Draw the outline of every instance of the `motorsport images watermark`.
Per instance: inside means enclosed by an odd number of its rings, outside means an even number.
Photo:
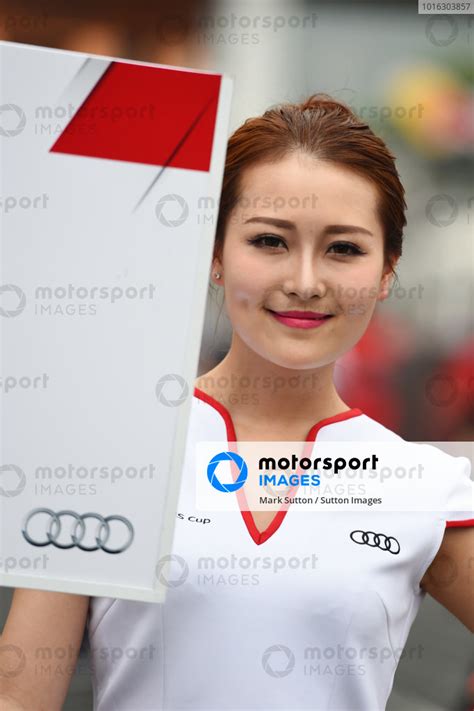
[[[75,674],[89,674],[96,666],[105,663],[114,665],[124,661],[141,665],[148,663],[155,666],[158,655],[158,648],[151,644],[140,647],[132,645],[122,646],[118,645],[108,646],[96,646],[88,640],[86,648],[88,653],[86,657],[77,659],[77,648],[72,645],[64,646],[39,646],[33,652],[30,670],[36,677],[56,678],[60,675],[75,672]]]
[[[85,105],[76,105],[70,103],[64,104],[40,105],[28,108],[12,103],[6,103],[0,106],[0,137],[11,138],[20,135],[26,128],[35,135],[59,136],[71,122],[69,129],[71,134],[79,132],[83,135],[90,135],[96,133],[98,121],[106,120],[112,124],[125,120],[132,131],[134,125],[138,129],[146,121],[155,121],[158,107],[149,102],[142,104],[110,103],[91,106]],[[71,120],[76,117],[80,118],[80,126]]]
[[[157,202],[155,206],[155,214],[161,225],[172,228],[181,226],[192,216],[193,224],[203,225],[208,224],[216,224],[220,199],[212,196],[201,196],[194,198],[191,205],[182,194],[164,194]],[[317,209],[319,196],[311,193],[307,195],[284,196],[280,195],[259,195],[249,198],[242,194],[237,201],[236,207],[246,210],[261,208],[271,208],[275,214],[285,208],[296,209],[294,208]],[[232,214],[229,218],[229,224],[239,224],[244,222],[252,215],[248,212],[242,215]]]
[[[6,375],[0,378],[0,393],[8,394],[12,391],[41,390],[47,389],[49,383],[50,377],[46,372],[41,375],[37,375],[33,376],[29,375]]]
[[[185,379],[181,375],[174,373],[169,373],[162,376],[157,382],[155,388],[155,394],[158,402],[166,407],[177,407],[184,403],[190,392],[190,389]]]
[[[46,28],[50,16],[46,13],[38,14],[31,13],[11,14],[4,14],[0,22],[0,28],[4,29],[8,32],[15,31],[28,32],[30,31],[35,33]]]
[[[12,212],[23,212],[27,210],[46,210],[49,206],[50,195],[43,193],[38,195],[14,195],[0,196],[0,216],[3,212],[6,216]]]
[[[0,679],[4,678],[14,678],[19,676],[24,670],[26,666],[26,657],[22,648],[16,645],[10,644],[2,644],[0,637]]]
[[[10,498],[18,496],[22,493],[26,486],[27,481],[25,473],[22,468],[15,464],[5,464],[0,466],[0,497]]]
[[[316,13],[301,15],[295,13],[291,14],[267,14],[263,15],[239,14],[234,12],[214,14],[198,15],[191,18],[179,13],[164,15],[155,22],[155,30],[161,44],[173,45],[180,44],[185,40],[191,38],[200,45],[232,46],[239,45],[249,46],[262,44],[267,38],[278,33],[314,31],[317,26],[318,18]]]
[[[29,288],[15,284],[6,284],[0,285],[0,317],[13,318],[20,316],[25,312],[40,318],[78,316],[94,316],[103,310],[105,306],[113,306],[130,302],[136,303],[153,300],[157,297],[157,286],[152,284],[138,286],[134,285],[121,286],[113,285],[82,285],[70,283],[66,285],[40,285]]]
[[[293,674],[308,676],[349,676],[365,675],[371,666],[378,668],[382,665],[397,663],[403,658],[408,658],[412,660],[421,659],[424,654],[424,647],[420,644],[411,647],[367,646],[356,646],[337,644],[323,647],[311,645],[295,650],[284,644],[279,643],[270,645],[263,650],[261,661],[263,671],[271,677],[280,678]]]
[[[251,406],[259,403],[266,391],[273,394],[284,388],[299,390],[306,393],[310,390],[318,392],[321,386],[320,377],[314,373],[310,375],[298,374],[287,377],[281,376],[243,376],[233,373],[229,376],[220,376],[216,378],[212,376],[203,376],[202,381],[203,391],[215,391],[215,399],[224,405],[238,403]],[[187,383],[184,377],[177,373],[167,373],[159,378],[155,386],[155,394],[159,403],[166,407],[179,407],[195,389]]]
[[[438,15],[434,14],[427,18],[425,24],[425,37],[433,46],[444,48],[449,46],[456,42],[458,44],[472,45],[473,29],[473,23],[474,19],[471,15],[467,16],[455,16],[448,14]]]
[[[431,443],[413,443],[394,436],[391,440],[353,441],[258,442],[250,441],[228,442],[229,449],[223,450],[221,441],[200,441],[195,444],[195,468],[196,474],[195,503],[198,511],[232,511],[235,504],[234,495],[244,493],[249,510],[277,511],[290,505],[296,510],[333,511],[449,511],[452,504],[450,489],[452,484],[446,472],[457,471],[460,478],[465,475],[471,463],[465,456],[452,457]],[[459,485],[456,502],[460,511],[470,511],[472,506],[469,480],[467,476]],[[364,490],[354,493],[354,485],[364,484]],[[339,488],[338,495],[333,495],[336,484]]]
[[[462,225],[466,224],[470,225],[473,221],[474,199],[474,195],[464,199],[457,199],[449,194],[443,193],[432,196],[427,202],[425,208],[425,214],[428,221],[436,227],[446,227],[451,225],[458,221]]]
[[[362,105],[358,106],[353,104],[349,104],[349,108],[362,120],[369,122],[381,122],[397,119],[422,120],[425,109],[424,105],[418,103],[407,106],[405,105]]]
[[[302,571],[310,573],[318,568],[318,556],[313,553],[306,556],[238,556],[232,553],[227,555],[217,556],[199,556],[191,561],[177,554],[172,554],[162,557],[158,562],[155,568],[155,574],[160,583],[169,588],[176,588],[186,583],[191,583],[195,586],[212,587],[255,586],[265,583],[269,576],[277,576],[284,571]],[[212,519],[206,519],[207,523],[195,516],[181,518],[182,522],[189,521],[188,525],[198,524],[203,525],[212,525]]]
[[[431,589],[434,588],[441,590],[448,588],[456,582],[461,574],[464,578],[466,574],[464,566],[460,568],[455,558],[447,553],[438,553],[436,559],[426,572],[426,576]],[[467,578],[470,585],[474,585],[474,556],[469,556],[467,563],[467,569],[468,571]]]
[[[422,103],[408,104],[366,104],[362,101],[357,99],[357,92],[348,86],[340,88],[332,89],[330,93],[345,103],[359,119],[370,124],[381,124],[395,120],[406,119],[411,121],[423,119],[426,107]]]
[[[27,472],[17,464],[8,464],[0,466],[0,497],[10,498],[18,496],[25,490],[28,481],[29,487],[29,492],[36,496],[93,495],[101,492],[103,484],[113,485],[119,482],[151,480],[157,478],[158,473],[157,468],[154,464],[150,463],[137,466],[132,464],[122,465],[115,464],[87,466],[83,464],[78,465],[69,462],[60,464],[42,464],[35,467],[32,472]]]
[[[12,138],[22,133],[26,125],[26,115],[22,108],[16,104],[10,103],[6,103],[1,105],[0,106],[0,139],[5,138]]]
[[[331,290],[340,303],[344,303],[343,311],[345,316],[361,316],[373,310],[375,300],[380,291],[380,287],[349,287],[339,284]],[[386,301],[395,300],[401,301],[404,300],[422,300],[425,289],[425,285],[420,283],[410,286],[406,286],[396,283],[392,283],[387,290]]]
[[[201,376],[200,381],[205,392],[214,392],[214,398],[224,406],[238,403],[251,406],[258,404],[262,399],[283,389],[298,391],[306,395],[310,392],[319,393],[321,386],[321,377],[314,373],[308,374],[300,373],[288,376],[248,376],[232,373],[228,376]]]
[[[50,559],[46,554],[32,558],[27,556],[0,556],[0,573],[3,572],[8,573],[12,571],[39,570],[46,570]]]
[[[424,388],[426,397],[430,404],[436,407],[450,407],[459,401],[466,400],[474,408],[474,376],[467,373],[456,376],[441,372],[432,374],[426,381]]]

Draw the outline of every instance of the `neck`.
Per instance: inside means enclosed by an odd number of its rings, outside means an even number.
[[[317,368],[303,369],[286,368],[275,364],[263,358],[247,347],[234,332],[230,349],[224,358],[216,367],[199,377],[196,382],[197,386],[223,404],[229,411],[234,421],[244,424],[263,423],[293,424],[297,421],[313,424],[321,420],[347,410],[348,407],[339,396],[333,382],[334,363]]]

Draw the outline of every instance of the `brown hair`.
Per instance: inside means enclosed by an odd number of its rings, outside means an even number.
[[[231,136],[228,142],[214,248],[213,258],[222,254],[225,232],[229,216],[239,200],[242,176],[245,169],[258,163],[269,163],[278,161],[294,151],[302,151],[315,158],[343,166],[352,170],[373,183],[378,191],[378,214],[384,230],[384,250],[385,262],[393,271],[393,264],[402,253],[403,228],[406,224],[404,190],[395,166],[395,158],[381,139],[373,133],[369,126],[358,118],[349,107],[326,94],[316,93],[300,103],[284,103],[270,108],[261,116],[248,118]]]

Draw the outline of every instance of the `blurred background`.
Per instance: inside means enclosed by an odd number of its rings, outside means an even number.
[[[396,156],[398,168],[407,193],[408,221],[397,281],[388,300],[379,305],[371,326],[356,348],[337,363],[336,380],[343,399],[409,440],[472,441],[474,432],[473,248],[474,200],[473,166],[474,110],[473,76],[474,15],[417,15],[417,0],[334,2],[303,0],[174,0],[171,7],[160,2],[109,0],[72,3],[4,0],[0,14],[0,39],[191,68],[213,70],[230,74],[235,80],[230,133],[248,116],[260,114],[269,106],[283,101],[297,101],[320,90],[348,103],[385,140]],[[422,658],[401,660],[387,711],[465,711],[474,708],[474,644],[468,631],[431,598],[426,599],[413,627],[406,647],[424,646]],[[221,302],[209,295],[198,374],[208,371],[225,355],[230,343],[230,325]],[[86,638],[65,709],[87,711],[91,706]],[[0,627],[8,610],[10,591],[1,590]]]

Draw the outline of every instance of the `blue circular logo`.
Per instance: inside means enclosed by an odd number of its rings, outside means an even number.
[[[213,457],[210,461],[207,470],[208,479],[212,486],[218,490],[224,492],[233,492],[241,488],[244,484],[248,475],[248,468],[243,458],[239,455],[233,452],[221,452]],[[215,472],[218,465],[224,461],[232,461],[239,467],[239,476],[235,482],[227,484],[223,484],[219,481]]]

